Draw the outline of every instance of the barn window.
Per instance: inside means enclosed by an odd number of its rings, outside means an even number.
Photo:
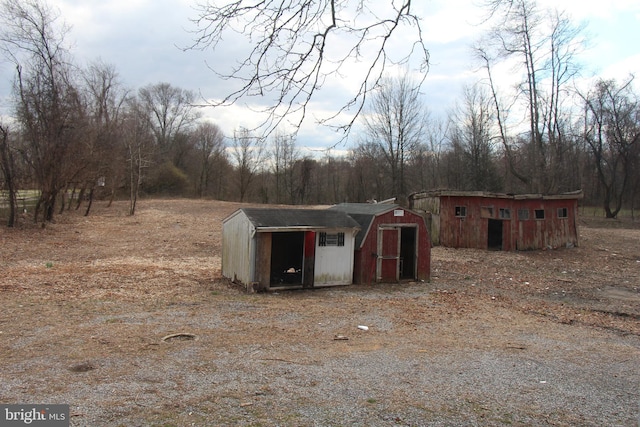
[[[332,233],[321,232],[319,235],[319,246],[344,246],[345,242],[344,236],[346,235],[342,232],[338,233]]]
[[[455,209],[455,216],[458,217],[466,217],[466,206],[456,206]]]
[[[509,219],[511,218],[511,214],[510,209],[504,208],[500,208],[499,211],[499,218],[504,219]]]
[[[518,209],[517,213],[519,221],[520,220],[529,220],[529,215],[530,213],[528,209]]]
[[[558,218],[568,218],[568,210],[565,206],[565,208],[558,208],[557,210],[557,214]]]
[[[481,217],[484,218],[493,218],[493,206],[485,206],[481,207]]]
[[[535,217],[535,219],[538,220],[545,219],[545,213],[544,209],[537,209],[534,211]]]

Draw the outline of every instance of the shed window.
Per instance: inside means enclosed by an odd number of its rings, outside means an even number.
[[[529,220],[529,217],[530,213],[528,209],[518,209],[517,213],[518,215],[518,219],[521,220]]]
[[[535,215],[535,219],[538,220],[545,219],[545,213],[544,209],[537,209],[534,211]]]
[[[565,206],[565,208],[558,208],[557,210],[557,214],[558,218],[568,218],[568,210]]]
[[[485,206],[481,207],[481,217],[484,218],[493,218],[493,206]]]
[[[510,209],[504,208],[500,208],[499,211],[499,218],[504,219],[509,219],[511,218],[511,214]]]
[[[466,206],[456,206],[455,209],[455,216],[458,217],[466,217]]]
[[[341,232],[337,233],[332,233],[321,232],[319,235],[319,246],[344,246],[345,242],[345,233]]]

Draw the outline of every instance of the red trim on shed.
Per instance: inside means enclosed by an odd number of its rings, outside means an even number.
[[[389,211],[375,216],[366,232],[360,248],[356,248],[354,267],[354,283],[367,284],[375,282],[394,282],[400,280],[411,280],[426,281],[430,280],[431,244],[425,221],[421,215],[400,207],[396,207]],[[380,236],[383,236],[382,242],[378,241]]]

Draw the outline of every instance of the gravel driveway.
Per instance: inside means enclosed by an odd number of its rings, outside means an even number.
[[[581,247],[567,250],[524,253],[502,253],[434,248],[432,282],[360,286],[248,295],[219,277],[219,221],[236,207],[212,202],[159,201],[142,205],[134,219],[104,208],[88,219],[75,215],[45,230],[1,231],[0,328],[0,403],[70,403],[72,426],[612,426],[640,426],[640,230],[617,230],[583,227]]]

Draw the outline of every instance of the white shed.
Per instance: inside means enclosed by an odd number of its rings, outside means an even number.
[[[223,276],[244,284],[249,288],[271,290],[286,288],[319,287],[351,284],[353,279],[355,237],[360,228],[358,223],[345,213],[331,210],[303,209],[243,208],[235,212],[223,221],[222,247],[222,272]]]

